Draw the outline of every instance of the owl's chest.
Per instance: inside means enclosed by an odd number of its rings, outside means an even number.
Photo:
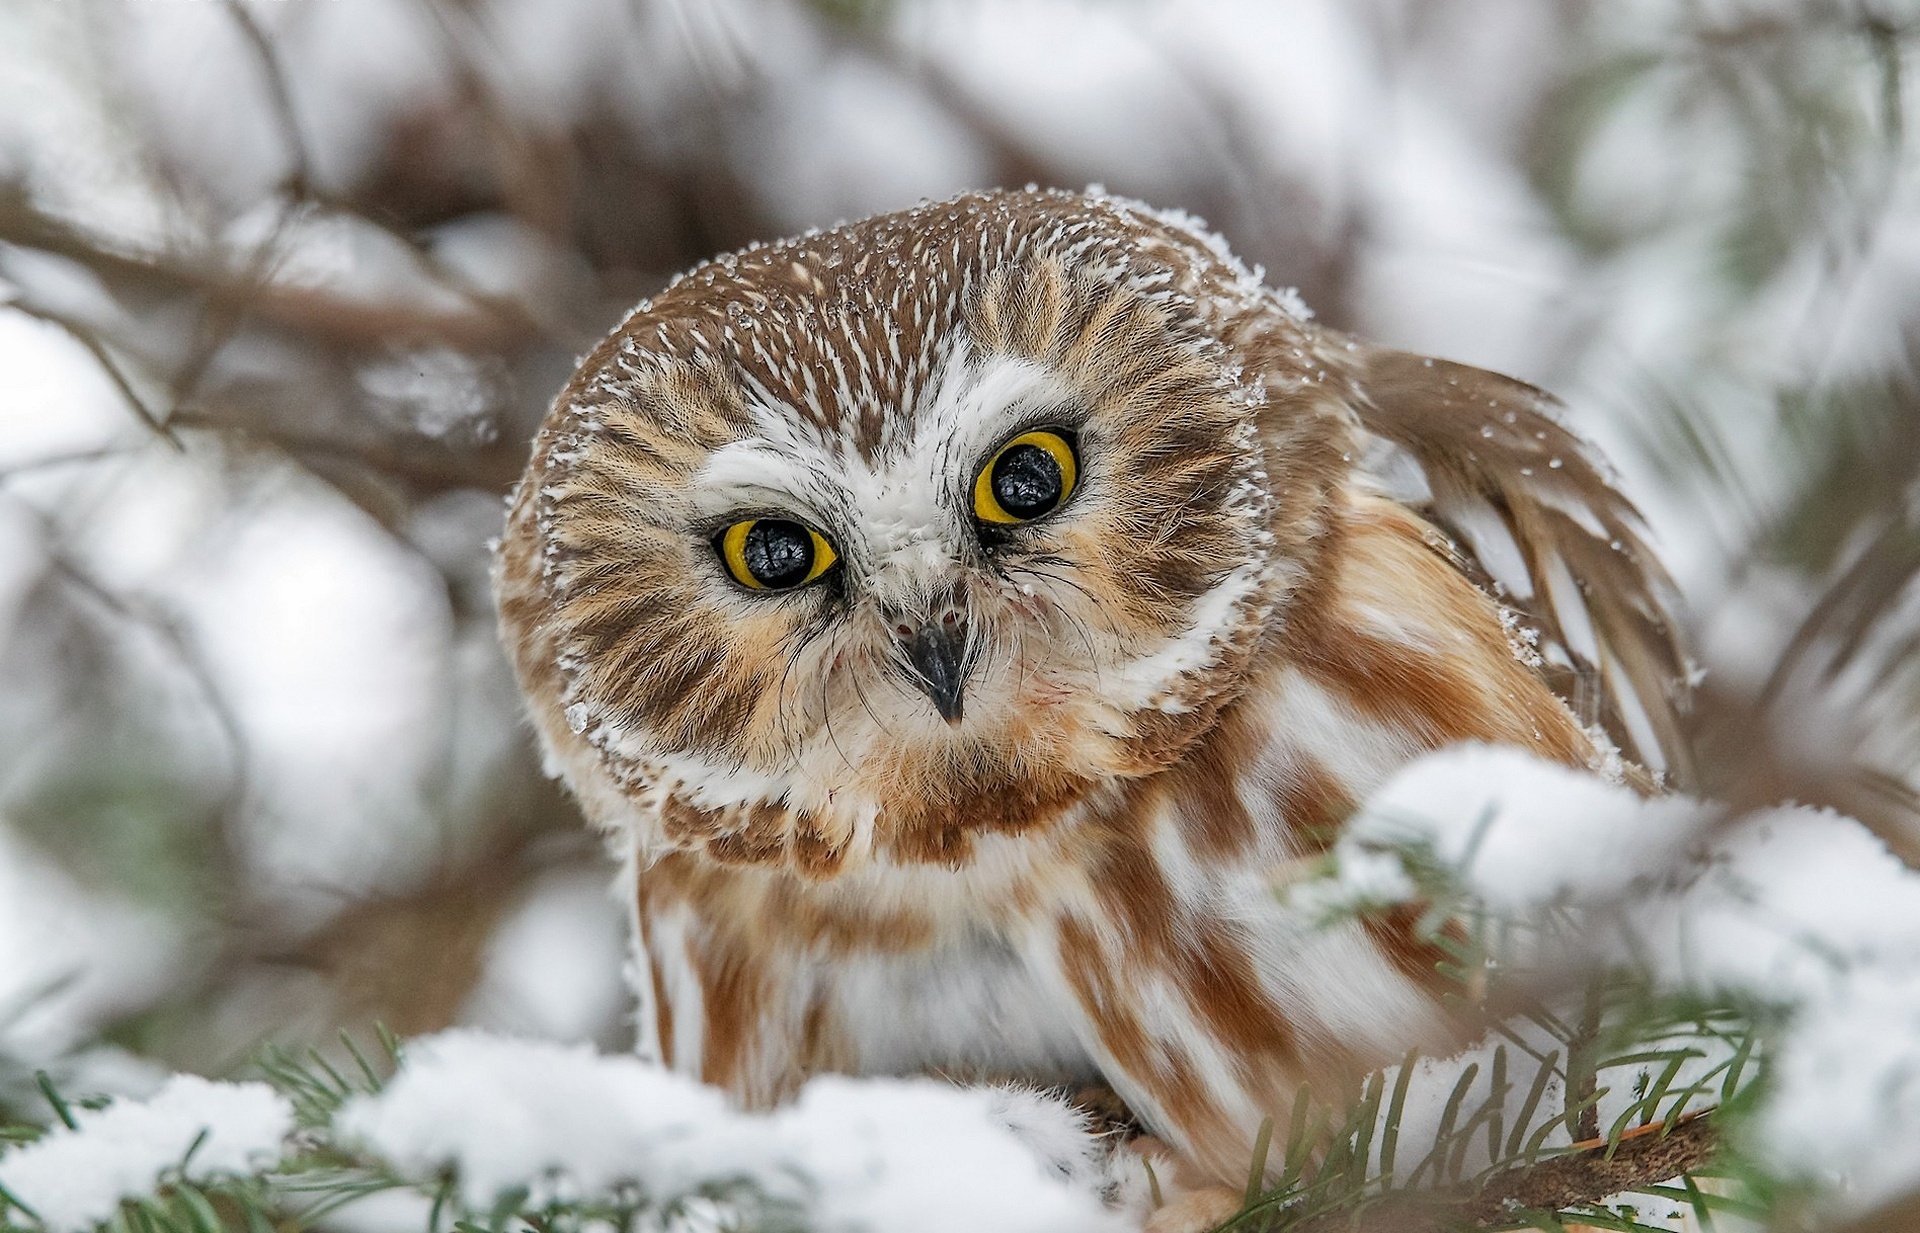
[[[1090,1081],[1098,1071],[1076,1032],[1069,1000],[1033,971],[1012,941],[989,929],[967,929],[912,954],[868,955],[843,961],[834,973],[833,997],[858,1073],[907,1074],[933,1072],[984,1080],[1012,1078],[1062,1084]]]
[[[873,868],[853,877],[812,883],[778,871],[717,865],[694,853],[671,853],[637,875],[636,923],[647,960],[642,991],[653,1003],[644,1021],[654,1030],[642,1046],[755,1106],[790,1097],[804,1076],[823,1071],[876,1075],[942,1074],[955,1078],[1083,1085],[1099,1072],[1085,1045],[1085,1025],[1045,946],[1050,882],[1019,857],[1025,845],[1007,843],[997,869]]]

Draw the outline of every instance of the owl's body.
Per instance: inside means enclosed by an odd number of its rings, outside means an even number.
[[[1184,221],[1105,197],[979,194],[724,258],[676,282],[590,355],[550,415],[511,513],[499,570],[503,621],[544,745],[585,806],[630,852],[648,1030],[666,1061],[764,1106],[821,1071],[1105,1084],[1199,1176],[1240,1183],[1261,1121],[1283,1124],[1302,1082],[1324,1093],[1416,1046],[1444,1047],[1458,1031],[1413,911],[1328,925],[1293,910],[1279,892],[1380,780],[1421,752],[1460,741],[1506,742],[1576,765],[1597,760],[1598,719],[1649,756],[1670,731],[1665,684],[1675,665],[1631,513],[1531,388],[1474,370],[1362,347],[1318,326]],[[1598,682],[1579,719],[1556,691]]]

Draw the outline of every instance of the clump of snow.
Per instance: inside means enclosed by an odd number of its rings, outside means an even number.
[[[342,1110],[335,1123],[337,1133],[388,1160],[404,1175],[426,1181],[450,1165],[459,1171],[462,1197],[471,1207],[484,1207],[500,1194],[525,1186],[537,1202],[578,1199],[635,1184],[662,1198],[677,1195],[691,1165],[695,1183],[706,1178],[701,1169],[727,1174],[742,1155],[716,1136],[699,1133],[728,1122],[722,1094],[628,1058],[598,1056],[590,1047],[537,1044],[462,1030],[414,1041],[407,1046],[406,1063],[381,1094],[359,1099]],[[683,1155],[684,1146],[703,1136],[712,1155],[701,1165]]]
[[[1866,1207],[1920,1187],[1920,1152],[1913,1147],[1920,1129],[1920,873],[1906,866],[1858,823],[1827,810],[1774,809],[1752,816],[1716,839],[1697,879],[1620,919],[1611,934],[1616,951],[1641,954],[1664,986],[1712,995],[1730,993],[1783,1006],[1789,1018],[1772,1045],[1768,1099],[1749,1128],[1754,1149],[1783,1173],[1846,1183],[1847,1201]]]
[[[828,1075],[810,1082],[795,1106],[770,1118],[776,1148],[767,1161],[788,1160],[816,1182],[816,1219],[823,1229],[933,1229],[965,1233],[985,1229],[1047,1233],[1057,1230],[1118,1230],[1127,1224],[1118,1214],[1105,1210],[1093,1192],[1074,1184],[1095,1178],[1089,1147],[1044,1161],[1036,1162],[1033,1146],[1063,1148],[1065,1127],[1057,1118],[1040,1133],[1032,1098],[1017,1111],[991,1089],[965,1089],[930,1080],[858,1080]],[[1054,1103],[1058,1119],[1072,1116],[1063,1104]]]
[[[350,1103],[335,1124],[344,1140],[379,1155],[407,1177],[426,1182],[453,1168],[465,1204],[482,1210],[504,1193],[525,1188],[535,1202],[640,1194],[666,1204],[712,1188],[745,1182],[771,1201],[796,1205],[822,1230],[911,1227],[934,1230],[1097,1231],[1123,1227],[1097,1196],[1098,1161],[1092,1139],[1072,1140],[1072,1111],[1035,1094],[960,1088],[930,1080],[817,1078],[794,1103],[773,1113],[742,1113],[729,1107],[720,1092],[631,1056],[600,1056],[587,1047],[526,1042],[460,1030],[411,1042],[403,1069],[382,1093]]]
[[[1495,909],[1516,912],[1567,902],[1613,902],[1636,881],[1659,877],[1674,869],[1693,839],[1700,805],[1679,797],[1645,800],[1588,772],[1544,762],[1515,749],[1472,745],[1418,760],[1394,776],[1367,802],[1338,845],[1342,881],[1362,873],[1370,882],[1378,879],[1365,860],[1382,849],[1418,847],[1460,876],[1476,897]]]
[[[1802,1006],[1784,1044],[1770,1062],[1771,1097],[1759,1110],[1750,1131],[1766,1159],[1788,1173],[1847,1187],[1849,1204],[1868,1209],[1920,1187],[1920,1147],[1915,1147],[1920,1115],[1920,976],[1909,967],[1902,983],[1880,974],[1838,981],[1832,999]]]
[[[38,1141],[0,1157],[0,1186],[31,1209],[49,1233],[80,1233],[112,1218],[121,1200],[150,1195],[163,1180],[180,1177],[196,1182],[253,1172],[276,1162],[295,1123],[291,1103],[264,1084],[219,1082],[184,1074],[171,1077],[152,1098],[144,1101],[118,1101],[99,1111],[75,1109],[76,1128],[57,1128]]]
[[[1786,806],[1745,814],[1678,795],[1652,798],[1516,751],[1469,746],[1429,756],[1399,772],[1367,803],[1333,852],[1331,886],[1297,888],[1309,903],[1378,902],[1395,881],[1381,861],[1400,860],[1406,900],[1419,873],[1437,863],[1470,895],[1504,918],[1538,923],[1549,906],[1570,922],[1553,940],[1572,971],[1624,967],[1641,972],[1664,992],[1745,1003],[1779,1018],[1765,1033],[1769,1081],[1759,1111],[1742,1128],[1747,1149],[1785,1175],[1844,1184],[1844,1203],[1865,1208],[1920,1186],[1920,1154],[1911,1147],[1920,1128],[1920,873],[1906,866],[1861,824],[1829,811]],[[1725,1049],[1693,1042],[1701,1057],[1689,1061],[1676,1091],[1725,1059]],[[1435,1086],[1487,1056],[1485,1049],[1428,1066]]]
[[[486,444],[496,438],[499,428],[490,416],[503,401],[504,366],[495,358],[480,359],[449,348],[439,347],[390,354],[362,365],[357,374],[358,383],[373,410],[393,426],[410,430],[425,438],[461,444]]]

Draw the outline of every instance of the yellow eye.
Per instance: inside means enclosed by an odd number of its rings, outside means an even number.
[[[717,550],[733,579],[754,590],[786,590],[810,583],[822,577],[838,560],[837,554],[822,534],[803,524],[780,518],[745,519],[728,526],[715,540]]]
[[[1009,525],[1030,521],[1056,509],[1073,491],[1077,478],[1077,460],[1072,443],[1062,433],[1046,428],[1021,434],[999,449],[978,474],[973,489],[974,514],[985,523]]]

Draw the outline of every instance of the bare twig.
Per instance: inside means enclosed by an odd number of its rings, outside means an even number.
[[[82,264],[114,290],[173,296],[183,292],[205,296],[214,304],[238,304],[262,323],[306,336],[309,341],[328,346],[376,348],[404,345],[440,344],[466,351],[506,351],[527,333],[497,312],[355,298],[324,289],[269,282],[262,284],[219,264],[192,261],[174,252],[130,252],[114,248],[33,205],[23,194],[0,187],[0,241],[64,257]]]
[[[70,336],[91,354],[102,371],[120,394],[129,408],[144,425],[176,451],[184,451],[184,445],[167,419],[152,409],[133,387],[130,380],[106,345],[92,330],[61,314],[16,299],[5,302],[4,306],[32,318],[55,326]]]
[[[313,182],[311,155],[298,121],[288,80],[277,50],[252,12],[238,0],[225,0],[222,6],[248,45],[260,68],[269,98],[270,108],[293,168],[286,186],[289,193],[298,196]]]
[[[158,640],[193,685],[228,746],[229,772],[224,798],[229,805],[236,805],[245,794],[249,771],[245,729],[220,686],[210,663],[176,618],[126,597],[98,578],[56,547],[49,546],[47,556],[51,572],[71,589],[126,625],[142,628]]]

